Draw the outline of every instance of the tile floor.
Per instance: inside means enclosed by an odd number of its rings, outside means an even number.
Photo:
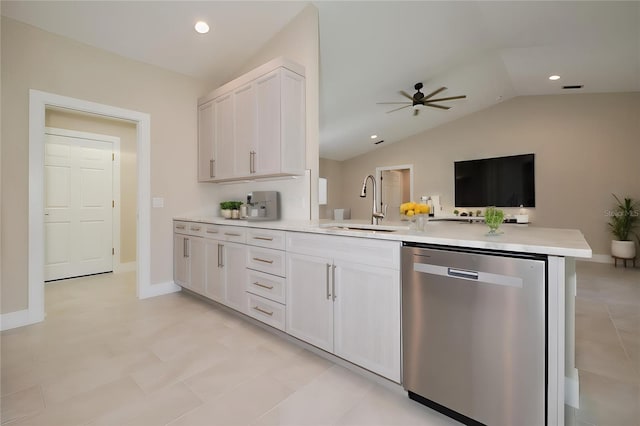
[[[324,359],[260,328],[194,297],[179,293],[146,300],[135,300],[135,274],[127,273],[61,281],[46,286],[47,319],[43,323],[4,332],[0,335],[1,353],[1,398],[0,417],[2,425],[171,425],[452,425],[457,423],[410,400],[395,387],[385,386]],[[575,416],[580,426],[600,425],[623,426],[640,424],[639,374],[640,368],[640,269],[615,270],[609,265],[578,263],[580,274],[576,324],[577,348],[576,364],[580,370],[581,408]]]

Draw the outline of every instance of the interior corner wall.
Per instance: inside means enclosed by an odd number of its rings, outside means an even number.
[[[3,16],[1,24],[1,142],[2,146],[1,183],[2,222],[1,226],[2,270],[0,313],[5,314],[26,309],[28,305],[28,222],[29,140],[29,90],[33,89],[149,114],[151,121],[151,196],[164,198],[164,208],[151,209],[151,239],[150,256],[151,284],[172,282],[172,218],[185,211],[200,209],[209,196],[209,190],[197,184],[197,100],[206,90],[205,82],[135,61],[38,29]]]
[[[110,119],[94,115],[84,114],[56,109],[46,109],[45,126],[112,136],[120,138],[120,242],[119,263],[128,263],[136,261],[136,243],[137,187],[137,173],[136,150],[137,130],[135,124],[127,121]]]
[[[238,199],[242,200],[246,193],[259,187],[274,190],[287,191],[286,196],[290,198],[303,199],[302,203],[289,204],[288,211],[284,212],[290,219],[318,219],[319,124],[319,51],[318,10],[312,5],[308,5],[279,32],[262,46],[256,54],[234,73],[235,78],[277,57],[284,57],[304,66],[306,87],[306,166],[310,171],[309,179],[299,179],[295,182],[277,181],[256,183],[243,183],[216,185],[214,200],[215,204],[232,194]],[[213,185],[207,182],[202,185]]]
[[[333,219],[333,211],[337,208],[345,208],[342,204],[342,190],[341,188],[343,184],[342,169],[342,165],[340,161],[319,158],[320,177],[327,178],[327,204],[319,207],[319,219]]]
[[[343,193],[342,200],[352,211],[352,218],[367,219],[371,200],[359,198],[359,185],[365,175],[374,173],[376,167],[403,164],[414,164],[414,196],[439,194],[446,211],[453,211],[454,190],[453,161],[531,153],[536,153],[536,208],[528,209],[533,226],[580,229],[596,254],[609,255],[611,236],[608,229],[606,212],[614,207],[612,193],[640,200],[640,92],[625,93],[582,94],[516,97],[487,109],[413,136],[363,155],[342,162]]]

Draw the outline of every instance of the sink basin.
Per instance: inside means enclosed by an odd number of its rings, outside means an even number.
[[[364,231],[367,232],[393,232],[405,230],[409,230],[409,226],[391,225],[380,225],[366,224],[344,223],[327,223],[319,225],[322,228],[340,230]]]

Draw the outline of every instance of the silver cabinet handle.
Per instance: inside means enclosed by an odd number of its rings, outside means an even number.
[[[206,233],[211,234],[216,234],[220,232],[218,230],[214,230],[208,229],[207,228]]]
[[[257,237],[253,237],[253,239],[260,240],[269,241],[273,241],[273,237],[263,237],[255,236]]]
[[[196,227],[193,227],[193,225],[190,229],[190,230],[195,231],[200,231],[201,227],[200,226]]]
[[[266,285],[256,281],[256,282],[252,283],[255,285],[263,288],[271,290],[275,287],[273,286]]]
[[[224,245],[220,244],[218,244],[218,267],[220,268],[224,267],[223,260],[223,253]]]
[[[189,240],[188,238],[184,238],[183,241],[183,256],[184,258],[188,258],[189,256]]]
[[[255,167],[255,160],[256,152],[254,151],[250,151],[250,173],[254,173],[256,172]]]
[[[255,257],[251,258],[255,261],[257,261],[269,264],[273,264],[274,262],[274,260],[268,260],[260,258]]]
[[[253,309],[264,314],[271,316],[273,316],[273,313],[275,312],[271,311],[271,312],[264,310],[257,306],[254,306]]]
[[[185,230],[185,225],[176,225],[176,229]]]
[[[212,159],[210,161],[210,178],[214,178],[215,176],[214,169],[214,165],[215,161],[216,160]]]
[[[332,298],[334,302],[336,300],[335,281],[335,275],[336,267],[334,264],[332,267],[332,291],[333,295]]]
[[[330,264],[326,264],[327,269],[326,280],[326,298],[327,300],[331,300],[330,285],[330,270],[331,266]]]
[[[231,233],[225,232],[224,235],[229,236],[239,236],[237,237],[241,236],[241,234],[235,233]]]

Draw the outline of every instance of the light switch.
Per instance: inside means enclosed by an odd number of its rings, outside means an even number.
[[[152,204],[153,208],[163,208],[164,206],[164,198],[160,197],[153,197],[152,200]]]

